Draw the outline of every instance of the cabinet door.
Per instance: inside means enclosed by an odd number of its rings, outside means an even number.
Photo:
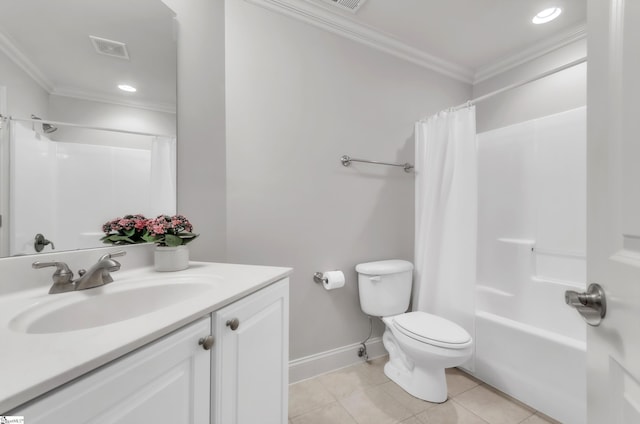
[[[208,317],[200,320],[56,390],[11,413],[13,415],[23,416],[28,424],[63,423],[68,424],[97,423],[139,424],[144,423],[168,423],[209,424],[210,397],[210,374],[211,354],[198,345],[199,339],[210,334],[212,320]]]
[[[288,325],[289,318],[288,291],[288,279],[285,279],[234,303],[214,313],[215,334],[218,338],[213,357],[215,370],[214,379],[214,422],[218,424],[286,424],[288,419]],[[232,324],[235,319],[238,324],[237,328]]]

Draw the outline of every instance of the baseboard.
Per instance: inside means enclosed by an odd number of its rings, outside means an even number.
[[[289,382],[293,383],[308,379],[316,376],[342,368],[362,362],[364,360],[358,356],[358,350],[362,344],[356,343],[301,358],[296,359],[289,362]],[[383,345],[381,336],[370,340],[366,343],[369,360],[370,359],[386,355],[387,353]]]

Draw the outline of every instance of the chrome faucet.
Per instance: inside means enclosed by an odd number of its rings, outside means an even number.
[[[32,267],[37,269],[51,266],[55,266],[56,270],[52,277],[54,282],[49,291],[50,294],[61,293],[76,290],[83,290],[107,284],[113,282],[110,272],[119,271],[121,264],[112,258],[125,255],[127,251],[117,251],[112,253],[108,253],[100,257],[97,263],[86,271],[82,269],[78,271],[80,276],[77,280],[73,281],[73,273],[65,262],[33,262]]]

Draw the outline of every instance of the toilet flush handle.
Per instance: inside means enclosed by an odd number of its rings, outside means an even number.
[[[369,277],[370,281],[375,282],[376,282],[380,281],[381,277],[379,275],[377,276],[371,276]]]

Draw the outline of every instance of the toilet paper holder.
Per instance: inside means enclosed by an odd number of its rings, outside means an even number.
[[[316,272],[315,274],[314,272],[313,278],[316,283],[321,283],[323,284],[327,282],[327,279],[322,272]]]

